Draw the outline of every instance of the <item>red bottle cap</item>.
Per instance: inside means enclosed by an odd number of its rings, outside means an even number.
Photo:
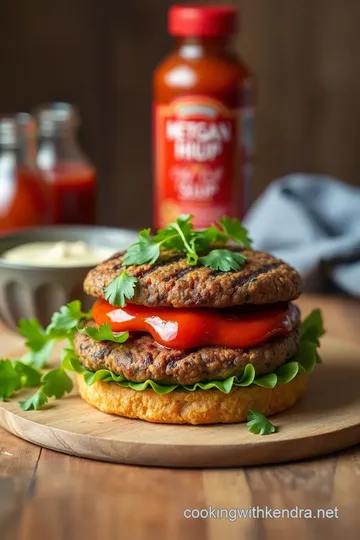
[[[236,33],[237,29],[237,18],[238,12],[236,8],[232,6],[222,5],[175,5],[170,8],[168,14],[168,29],[170,34],[175,36],[210,37],[220,37]]]

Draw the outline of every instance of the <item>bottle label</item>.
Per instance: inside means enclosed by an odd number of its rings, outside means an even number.
[[[157,228],[164,227],[182,213],[195,215],[194,225],[199,228],[207,227],[223,216],[241,217],[244,203],[240,187],[241,183],[242,157],[244,153],[241,142],[242,123],[239,109],[229,109],[218,101],[204,96],[186,96],[175,100],[167,105],[155,104],[154,114],[155,168],[155,224]]]

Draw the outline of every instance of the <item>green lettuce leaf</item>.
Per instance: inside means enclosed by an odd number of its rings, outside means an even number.
[[[299,362],[295,361],[290,361],[279,367],[276,371],[277,382],[283,384],[287,383],[294,379],[297,375],[298,374],[300,369],[300,365]]]
[[[91,385],[98,381],[107,382],[113,382],[123,387],[128,387],[140,391],[150,388],[159,394],[166,394],[176,389],[180,389],[192,392],[198,389],[205,390],[216,389],[227,394],[235,387],[249,387],[253,385],[269,388],[273,388],[278,384],[284,384],[289,382],[299,374],[310,373],[315,365],[315,360],[311,365],[311,369],[305,369],[301,363],[292,360],[282,366],[272,373],[257,377],[255,377],[255,371],[252,364],[247,364],[241,378],[232,376],[224,380],[202,382],[198,382],[191,385],[168,385],[155,382],[149,379],[141,383],[137,383],[126,380],[122,375],[117,375],[107,369],[102,369],[96,372],[87,371],[79,362],[79,366],[71,362],[72,370],[82,374],[84,377],[86,384]]]
[[[320,347],[319,339],[325,332],[321,311],[319,309],[315,309],[307,316],[301,324],[300,331],[300,336],[302,341],[310,342],[314,344],[318,347]]]
[[[278,382],[276,372],[275,373],[271,373],[255,378],[253,384],[257,386],[268,388],[274,388]]]

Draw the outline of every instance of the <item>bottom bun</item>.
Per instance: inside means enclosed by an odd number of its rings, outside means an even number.
[[[218,390],[197,390],[193,392],[182,390],[177,390],[161,396],[150,389],[142,391],[137,391],[120,386],[115,383],[106,383],[98,381],[89,387],[81,374],[76,376],[81,397],[88,403],[103,412],[131,418],[138,418],[149,422],[175,424],[192,424],[237,423],[246,421],[249,407],[255,409],[267,416],[280,412],[290,407],[296,402],[306,389],[306,375],[297,376],[289,383],[277,385],[272,389],[253,386],[246,388],[235,388],[228,395]]]

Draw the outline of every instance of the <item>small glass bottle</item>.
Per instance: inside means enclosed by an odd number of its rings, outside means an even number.
[[[49,219],[48,212],[47,189],[36,166],[36,124],[32,116],[26,113],[17,113],[19,114],[0,117],[0,232],[41,225],[48,223]]]
[[[75,107],[67,103],[54,103],[39,107],[35,112],[38,125],[38,144],[37,163],[49,188],[50,196],[51,222],[55,224],[94,224],[96,220],[96,172],[94,167],[82,151],[76,139],[76,131],[79,125],[79,117]]]

